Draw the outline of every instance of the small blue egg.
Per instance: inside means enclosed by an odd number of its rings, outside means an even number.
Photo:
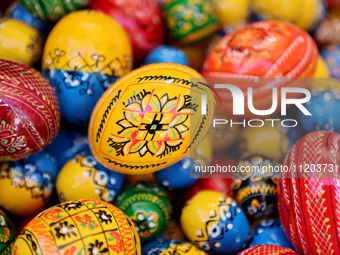
[[[188,59],[185,53],[181,50],[175,47],[163,45],[161,45],[152,50],[148,55],[145,60],[143,65],[146,65],[156,63],[175,63],[189,66],[187,65],[189,64]]]
[[[264,245],[276,245],[285,247],[294,250],[293,246],[288,239],[283,229],[281,222],[277,220],[266,220],[264,221],[263,221],[254,229],[252,234],[252,238],[250,242],[250,247],[263,244]]]
[[[193,185],[197,180],[198,179],[192,178],[190,173],[191,171],[195,166],[195,162],[188,157],[185,157],[185,158],[174,164],[170,166],[155,173],[155,176],[160,184],[165,187],[171,189],[180,189]]]
[[[303,106],[313,115],[305,115],[301,112],[298,113],[299,122],[302,127],[307,133],[319,130],[323,130],[340,132],[340,117],[339,119],[340,111],[340,95],[335,92],[329,91],[313,91],[312,94],[311,99],[308,103]]]

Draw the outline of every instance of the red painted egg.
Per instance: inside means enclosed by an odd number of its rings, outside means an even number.
[[[297,255],[299,254],[292,250],[291,249],[280,246],[274,245],[259,245],[252,247],[245,250],[237,254],[240,255]]]
[[[339,177],[340,143],[340,134],[335,132],[323,131],[318,131],[307,134],[292,147],[283,164],[290,170],[282,173],[278,183],[278,202],[281,219],[285,232],[298,252],[305,255],[324,254],[340,254],[339,232],[340,228],[340,181]]]
[[[212,48],[205,61],[202,72],[205,78],[251,78],[236,81],[239,88],[245,93],[248,87],[253,87],[254,108],[259,109],[269,109],[272,104],[272,88],[287,86],[288,82],[272,82],[263,79],[257,82],[253,79],[262,78],[281,78],[312,77],[316,66],[318,55],[318,51],[315,43],[311,37],[304,31],[289,23],[281,21],[262,21],[249,24],[244,28],[234,33],[225,36]],[[231,93],[221,93],[218,91],[223,103],[223,106],[229,114],[233,106],[232,101]],[[249,111],[245,114],[249,116]]]
[[[27,66],[11,61],[0,59],[0,161],[13,161],[27,157],[43,148],[49,144],[58,132],[60,119],[59,106],[56,95],[51,86],[47,83],[39,72]]]
[[[134,59],[137,63],[141,63],[146,56],[151,50],[164,42],[166,35],[166,29],[159,4],[154,0],[91,0],[91,6],[93,9],[102,11],[111,16],[124,27],[128,34],[132,43],[134,55]]]

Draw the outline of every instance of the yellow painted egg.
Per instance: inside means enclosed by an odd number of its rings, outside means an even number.
[[[255,154],[266,156],[276,161],[280,162],[285,157],[288,152],[289,148],[289,140],[287,134],[287,130],[279,124],[278,125],[276,121],[272,128],[272,122],[266,122],[262,127],[258,128],[250,127],[246,127],[241,130],[240,141],[239,146],[242,158]]]
[[[320,56],[319,56],[316,67],[315,72],[313,76],[313,78],[328,78],[330,77],[330,73],[326,63],[325,63],[324,59]]]
[[[260,19],[271,19],[284,20],[292,23],[305,30],[311,30],[316,27],[325,14],[325,8],[322,0],[251,0],[251,6],[253,10]]]
[[[8,211],[12,214],[19,217],[26,217],[33,216],[42,210],[53,194],[57,172],[57,166],[54,158],[43,151],[41,151],[26,159],[18,160],[13,162],[3,163],[0,166],[0,206]]]
[[[163,64],[148,65],[135,70],[119,80],[102,95],[92,113],[88,131],[89,145],[93,154],[100,164],[115,171],[131,174],[139,174],[153,172],[175,163],[190,153],[190,148],[194,149],[204,137],[210,126],[215,107],[209,89],[200,82],[204,81],[199,73],[186,66],[175,64]],[[206,115],[202,115],[202,98],[206,98]],[[199,81],[192,78],[201,78]]]
[[[86,10],[71,13],[62,18],[54,27],[48,37],[44,49],[42,64],[42,73],[45,77],[55,89],[60,103],[61,116],[63,120],[76,126],[87,127],[92,111],[96,103],[105,90],[119,78],[131,71],[132,67],[132,51],[130,41],[123,27],[110,16],[98,11],[90,11]]]
[[[228,25],[234,22],[246,21],[248,19],[249,15],[249,0],[237,0],[239,1],[231,0],[214,0],[212,1],[215,7],[218,20],[223,25]]]
[[[12,251],[12,255],[23,255],[38,254],[42,255],[53,254],[96,254],[119,255],[141,255],[140,241],[137,233],[129,218],[120,210],[111,204],[91,199],[83,200],[75,200],[63,203],[50,208],[39,214],[28,223],[18,236]]]
[[[219,192],[208,190],[204,190],[199,192],[187,202],[186,206],[183,208],[180,220],[183,231],[190,241],[197,245],[201,249],[211,254],[235,254],[246,246],[250,232],[250,226],[246,215],[243,210],[239,207],[234,199]]]
[[[100,200],[107,202],[113,202],[113,201],[121,190],[123,185],[124,175],[120,173],[107,169],[99,164],[89,152],[81,152],[66,163],[57,176],[56,188],[60,202],[84,198],[90,198]]]
[[[34,28],[18,20],[12,19],[2,19],[0,22],[0,54],[1,58],[13,61],[32,66],[38,62],[40,58],[42,51],[43,44],[43,40],[39,32]]]

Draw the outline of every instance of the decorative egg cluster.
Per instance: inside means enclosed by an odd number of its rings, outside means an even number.
[[[340,255],[340,183],[339,179],[340,141],[340,0],[0,0],[0,255],[185,255],[283,255]]]

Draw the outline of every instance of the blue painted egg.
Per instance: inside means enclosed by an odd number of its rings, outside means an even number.
[[[54,156],[56,160],[58,171],[64,166],[66,162],[75,156],[80,152],[84,151],[91,152],[88,144],[88,140],[86,134],[80,132],[73,129],[63,128],[59,132],[50,145],[46,147],[45,151]]]
[[[8,17],[11,18],[21,21],[38,30],[45,39],[48,35],[53,26],[52,24],[47,21],[45,21],[35,16],[23,6],[19,3],[15,3],[9,8],[8,13]]]
[[[180,220],[183,231],[187,238],[194,243],[201,249],[210,254],[234,254],[246,247],[250,233],[250,226],[245,213],[233,198],[225,196],[223,193],[209,190],[205,190],[199,192],[187,202],[186,206],[183,208]]]
[[[156,63],[175,63],[185,65],[189,65],[188,59],[185,53],[181,50],[173,46],[161,45],[152,50],[148,55],[145,60],[143,65],[146,65]]]
[[[340,78],[340,45],[337,45],[333,44],[324,49],[323,48],[320,52],[320,54],[325,61],[329,70],[331,77],[336,78]]]
[[[163,186],[170,189],[181,189],[192,185],[198,180],[196,179],[191,177],[191,169],[196,166],[195,165],[194,161],[189,158],[190,157],[185,157],[185,158],[170,166],[155,173],[155,176],[159,183]]]
[[[14,215],[21,217],[27,217],[39,212],[43,208],[50,198],[53,193],[57,174],[57,165],[54,158],[44,151],[41,151],[36,154],[26,159],[8,163],[5,163],[0,166],[0,205]]]
[[[311,99],[308,103],[303,106],[313,115],[305,115],[301,112],[299,112],[298,117],[299,123],[307,133],[314,131],[321,130],[333,131],[340,132],[340,117],[339,119],[340,111],[340,95],[338,91],[332,90],[323,90],[319,91],[313,91],[312,94]]]
[[[264,220],[266,221],[262,221],[253,231],[252,234],[252,238],[249,244],[251,246],[250,247],[263,244],[268,245],[276,245],[285,247],[294,250],[294,248],[288,239],[285,233],[284,232],[281,222],[277,220]]]

